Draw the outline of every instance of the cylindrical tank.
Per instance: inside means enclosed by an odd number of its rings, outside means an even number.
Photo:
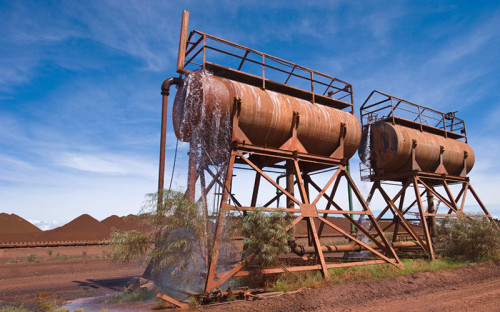
[[[254,145],[278,148],[290,138],[293,115],[294,111],[299,114],[299,124],[297,130],[297,137],[309,153],[319,155],[328,156],[338,148],[342,123],[346,124],[345,145],[345,157],[350,158],[356,151],[360,142],[361,132],[359,123],[356,117],[350,113],[283,94],[197,71],[192,73],[187,77],[177,93],[174,103],[173,114],[173,124],[176,135],[182,141],[195,141],[213,150],[215,146],[229,146],[230,134],[230,118],[233,108],[234,99],[238,97],[241,101],[241,110],[239,116],[239,126]]]
[[[394,125],[388,122],[382,121],[378,121],[370,126],[364,131],[362,141],[370,141],[360,145],[359,154],[361,159],[369,159],[370,166],[379,171],[381,170],[386,173],[400,171],[406,171],[410,168],[404,169],[403,167],[409,164],[411,158],[412,146],[412,142],[416,140],[415,156],[417,163],[422,171],[433,172],[439,164],[439,159],[442,145],[444,149],[442,157],[444,166],[449,175],[459,175],[463,166],[464,153],[467,153],[466,163],[467,173],[472,169],[475,159],[473,150],[467,143],[442,136],[399,125]]]

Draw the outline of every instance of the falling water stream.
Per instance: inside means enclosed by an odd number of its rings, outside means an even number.
[[[206,99],[206,94],[210,93],[210,89],[217,86],[211,82],[209,73],[196,72],[187,76],[183,82],[183,86],[177,91],[182,93],[176,96],[176,101],[181,100],[174,105],[174,114],[179,117],[178,126],[176,133],[181,141],[190,141],[192,157],[196,157],[196,162],[200,167],[211,166],[216,170],[228,162],[231,133],[231,125],[228,107],[223,107],[228,103],[221,103],[218,98]],[[204,242],[194,240],[194,235],[183,229],[180,229],[173,234],[181,239],[187,239],[194,247],[190,257],[178,260],[184,262],[185,269],[175,273],[175,280],[172,275],[173,268],[177,267],[179,263],[173,264],[172,268],[168,267],[160,273],[162,285],[167,291],[168,295],[181,300],[187,297],[186,293],[191,292],[199,293],[203,291],[206,269],[207,265],[203,256],[209,253]],[[222,243],[220,257],[224,258],[224,250],[229,248]],[[213,206],[209,211],[216,212],[218,207]],[[210,233],[214,230],[209,228],[207,232]],[[200,210],[203,208],[200,203]]]
[[[372,164],[371,163],[371,148],[372,144],[371,131],[371,124],[367,124],[367,129],[363,132],[360,143],[359,148],[359,156],[361,160],[364,165],[370,168]]]

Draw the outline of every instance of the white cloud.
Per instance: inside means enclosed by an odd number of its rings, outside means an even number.
[[[44,231],[53,229],[62,225],[60,221],[58,220],[47,221],[41,220],[34,220],[28,219],[26,220],[39,228]]]
[[[54,161],[59,165],[64,166],[82,171],[86,171],[104,174],[121,175],[128,175],[151,176],[151,173],[155,171],[149,160],[144,159],[140,159],[113,154],[99,154],[95,155],[79,153],[66,152]]]

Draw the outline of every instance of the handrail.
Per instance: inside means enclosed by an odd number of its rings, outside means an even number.
[[[335,100],[341,100],[347,97],[344,107],[348,106],[353,114],[353,100],[352,87],[349,83],[337,78],[253,49],[196,30],[192,30],[186,38],[184,49],[179,50],[185,54],[180,58],[183,62],[182,67],[177,71],[182,75],[186,75],[193,70],[206,69],[208,63],[221,66],[245,75],[250,75],[262,78],[262,88],[266,89],[266,81],[271,81],[310,93],[312,102],[315,102],[317,95]],[[250,64],[261,67],[261,71],[256,74],[257,69],[249,72],[242,69],[245,64]],[[219,61],[222,55],[226,57],[222,65]],[[215,62],[212,58],[220,57]]]
[[[456,112],[448,113],[444,113],[431,108],[422,106],[400,98],[381,92],[377,90],[373,90],[360,108],[360,114],[362,127],[382,119],[395,123],[414,124],[414,127],[423,131],[426,129],[430,131],[440,131],[446,137],[452,137],[458,139],[464,139],[467,143],[467,138],[464,120],[455,116]],[[375,115],[384,117],[374,119]],[[384,98],[379,100],[379,95]]]

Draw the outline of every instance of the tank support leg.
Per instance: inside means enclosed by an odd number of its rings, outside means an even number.
[[[205,292],[210,292],[215,286],[215,273],[219,252],[220,242],[222,237],[223,229],[224,222],[227,209],[227,205],[226,203],[230,194],[229,193],[231,186],[234,165],[236,156],[235,152],[232,152],[227,169],[226,177],[225,182],[225,186],[223,190],[223,194],[218,218],[216,226],[216,231],[214,240],[213,247],[209,256],[209,262],[207,275],[206,277]]]
[[[187,190],[186,192],[188,197],[191,201],[195,201],[196,189],[196,182],[198,177],[197,174],[197,165],[198,159],[196,144],[190,143],[190,149],[188,154],[189,156],[188,173],[188,177]]]
[[[426,242],[426,249],[430,260],[434,260],[435,258],[434,252],[428,226],[426,220],[426,214],[424,210],[423,205],[418,187],[418,179],[415,177],[413,177],[413,183],[415,192],[415,196],[417,199],[417,204],[419,211],[422,225],[424,229],[424,233]]]

